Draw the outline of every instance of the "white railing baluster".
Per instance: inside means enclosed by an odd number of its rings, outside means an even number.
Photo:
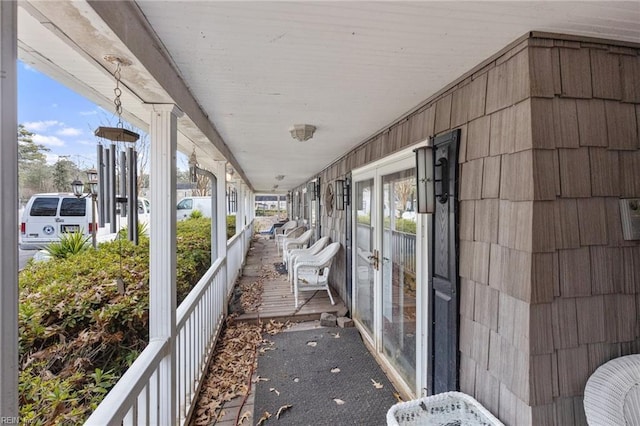
[[[176,362],[177,416],[180,424],[186,424],[191,416],[206,370],[207,362],[224,323],[225,305],[238,276],[249,246],[254,224],[249,224],[241,232],[227,242],[227,258],[217,259],[179,306],[176,313],[176,331],[175,346]],[[158,425],[159,406],[167,402],[160,400],[159,375],[158,368],[161,360],[166,357],[171,343],[167,340],[152,340],[84,424],[91,425]]]

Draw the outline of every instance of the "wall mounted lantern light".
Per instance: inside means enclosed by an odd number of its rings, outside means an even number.
[[[320,188],[319,183],[317,180],[313,180],[308,183],[307,187],[307,191],[310,197],[310,201],[315,201],[319,199],[320,195]]]
[[[423,146],[414,150],[416,157],[417,187],[417,209],[418,213],[434,213],[435,207],[434,184],[434,173],[433,152],[433,148],[429,146]]]
[[[345,208],[349,203],[349,187],[348,182],[345,178],[336,180],[335,190],[336,194],[335,195],[336,209],[341,211],[346,209]]]

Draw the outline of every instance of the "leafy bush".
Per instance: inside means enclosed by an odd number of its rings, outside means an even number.
[[[96,250],[90,250],[45,262],[29,264],[20,274],[19,347],[21,369],[19,387],[21,420],[31,424],[78,424],[83,422],[144,348],[148,340],[149,260],[149,239],[142,233],[138,246],[124,239],[102,244]],[[181,302],[210,265],[210,219],[195,219],[177,224],[177,297]],[[125,293],[120,295],[116,283],[119,277],[125,282]]]
[[[279,213],[279,211],[274,209],[260,210],[262,209],[256,209],[255,211],[255,215],[258,216],[277,216]]]
[[[63,259],[71,255],[74,255],[82,252],[86,250],[90,247],[89,241],[92,236],[86,236],[80,232],[75,232],[71,233],[65,233],[61,235],[59,241],[48,244],[45,250],[51,257],[58,259]]]
[[[395,230],[411,234],[416,234],[416,221],[409,219],[398,218],[395,222]]]
[[[148,236],[148,224],[143,222],[137,222],[136,226],[137,230],[137,233],[139,237],[143,235]],[[124,227],[119,230],[118,235],[119,238],[126,239],[128,238],[128,227]]]
[[[201,211],[197,210],[193,210],[191,214],[190,213],[190,218],[193,219],[198,219],[203,217],[203,213]]]
[[[229,239],[233,237],[236,233],[236,216],[234,215],[227,215],[226,217],[226,221],[227,239]]]

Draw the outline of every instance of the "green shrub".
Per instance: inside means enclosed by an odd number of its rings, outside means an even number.
[[[226,221],[227,239],[229,239],[233,237],[236,233],[236,216],[234,215],[227,215],[226,217]]]
[[[148,236],[148,224],[143,222],[137,222],[136,226],[138,235],[139,237],[143,235]],[[118,236],[123,239],[127,239],[128,237],[128,227],[122,227],[118,233]]]
[[[68,257],[86,251],[90,246],[89,241],[92,236],[86,236],[80,232],[75,232],[71,233],[66,233],[62,234],[59,241],[48,244],[45,250],[51,257],[58,259],[63,259]]]
[[[138,247],[125,239],[101,244],[97,250],[89,250],[77,255],[30,264],[20,273],[19,348],[21,370],[19,383],[20,415],[23,422],[33,424],[81,424],[146,346],[148,338],[149,264],[149,238],[141,234]],[[177,223],[177,298],[180,303],[210,266],[210,219],[195,219]],[[120,295],[116,283],[119,277],[125,282],[125,293]]]
[[[193,210],[189,217],[192,219],[198,219],[204,217],[202,212],[198,210]]]
[[[407,233],[412,234],[416,234],[416,221],[409,219],[404,219],[400,218],[395,220],[395,229],[398,231]]]

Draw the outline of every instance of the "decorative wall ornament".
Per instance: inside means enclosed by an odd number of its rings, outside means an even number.
[[[329,182],[326,187],[324,195],[324,203],[327,214],[327,216],[332,216],[332,215],[334,204],[333,182]]]

